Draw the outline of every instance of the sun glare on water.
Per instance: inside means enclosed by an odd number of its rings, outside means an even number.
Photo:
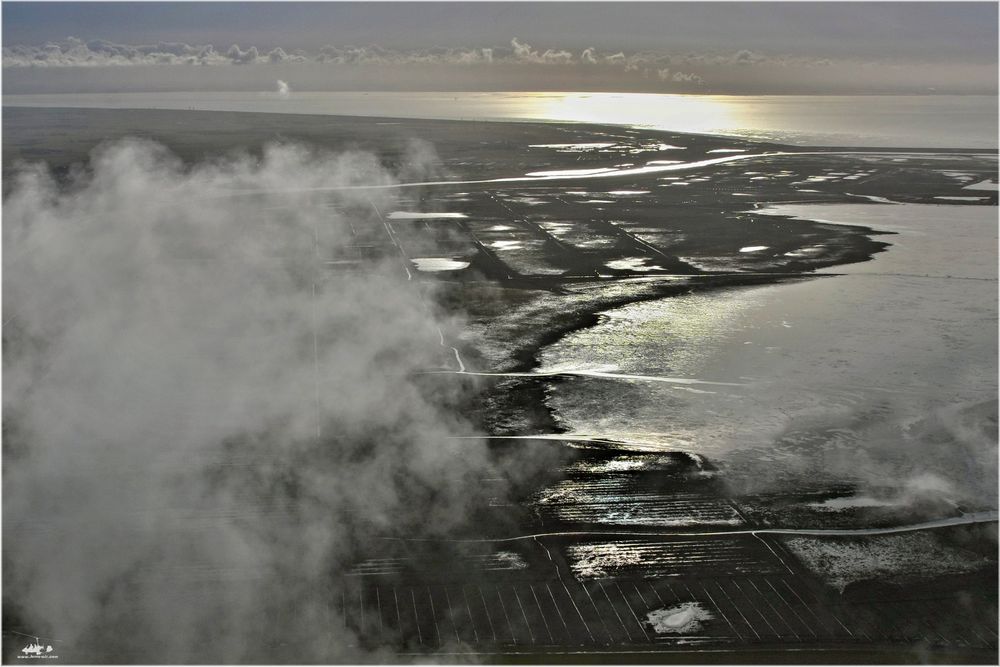
[[[556,94],[527,94],[537,117],[562,119],[583,122],[625,124],[692,132],[705,132],[735,126],[731,106],[711,96],[620,93],[578,93]]]

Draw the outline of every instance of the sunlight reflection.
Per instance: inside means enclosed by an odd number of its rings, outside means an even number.
[[[485,121],[525,120],[540,121],[569,121],[639,126],[655,130],[713,134],[802,145],[912,147],[996,146],[997,96],[803,96],[673,95],[669,94],[552,92],[470,92],[300,91],[283,98],[276,92],[204,92],[3,95],[3,107],[162,109],[447,119]]]
[[[607,94],[574,93],[558,94],[547,93],[543,94],[525,94],[539,117],[564,119],[582,122],[623,124],[659,128],[670,128],[677,131],[692,132],[706,132],[735,126],[731,105],[713,96],[672,95],[658,94]]]

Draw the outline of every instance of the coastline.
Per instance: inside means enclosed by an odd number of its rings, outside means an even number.
[[[747,165],[728,163],[679,175],[623,173],[607,179],[426,185],[399,192],[397,210],[419,214],[391,224],[367,214],[384,256],[406,263],[429,253],[467,267],[433,274],[413,270],[412,288],[432,285],[440,307],[466,324],[461,340],[441,340],[443,359],[454,344],[471,370],[526,373],[539,369],[542,352],[573,335],[601,325],[606,310],[665,298],[737,294],[743,288],[787,284],[836,284],[839,266],[866,262],[897,240],[878,228],[797,220],[755,212],[753,206],[790,200],[795,203],[857,203],[856,192],[923,203],[962,192],[962,184],[944,172],[981,159],[961,151],[851,151],[851,155],[792,149]],[[426,583],[426,602],[413,600],[413,628],[448,604],[448,585],[494,583],[501,608],[500,582],[527,595],[537,583],[571,582],[561,605],[601,592],[601,584],[577,577],[581,560],[600,563],[604,553],[624,553],[621,568],[612,557],[606,567],[619,581],[637,585],[664,572],[652,557],[646,570],[626,567],[635,554],[670,554],[667,540],[645,539],[626,540],[581,540],[563,535],[612,525],[664,525],[676,532],[722,520],[754,528],[789,515],[777,502],[750,510],[711,458],[627,452],[611,440],[586,450],[556,438],[532,440],[531,435],[554,435],[567,430],[549,403],[549,386],[567,379],[548,376],[492,379],[461,377],[475,388],[457,409],[491,436],[491,453],[510,462],[543,450],[551,468],[506,490],[514,496],[475,510],[469,530],[490,542],[515,527],[527,533],[539,526],[558,536],[533,541],[513,552],[527,563],[524,570],[440,572],[440,552],[410,553],[417,582]],[[431,141],[437,152],[430,164],[444,176],[418,180],[437,183],[467,172],[501,178],[547,169],[618,166],[622,160],[670,159],[683,150],[693,163],[713,150],[757,150],[762,144],[721,137],[569,123],[476,123],[442,120],[408,120],[392,126],[370,117],[294,116],[221,112],[22,110],[4,109],[5,169],[12,168],[11,155],[52,161],[64,174],[110,136],[136,135],[162,142],[188,165],[243,149],[253,152],[275,139],[317,144],[326,150],[369,150],[388,166],[399,165],[414,137]],[[840,598],[773,537],[743,534],[708,538],[670,580],[736,593],[750,580],[803,591],[802,609],[840,623],[815,648],[824,660],[838,651],[878,653],[876,645],[848,646],[863,625],[870,614],[880,619],[883,589]],[[400,581],[391,574],[365,578],[347,571],[343,615],[367,641],[374,641],[370,606]],[[622,656],[663,655],[681,646],[661,642],[647,655],[627,629],[604,625],[621,604],[642,610],[642,592],[594,604],[590,622],[622,642]],[[676,651],[687,660],[746,638],[732,625],[729,631],[719,618],[711,636],[720,644]],[[876,524],[892,514],[863,508],[824,521]],[[476,653],[508,661],[563,649],[518,650],[507,646]],[[845,484],[780,499],[800,503],[806,496],[839,497],[856,491]],[[581,614],[582,627],[566,628],[566,646],[585,645],[591,629]],[[957,510],[932,504],[905,511],[914,521]],[[550,148],[583,145],[598,137],[616,147],[613,153]],[[911,659],[915,650],[883,633],[893,659]],[[565,503],[542,504],[539,495],[563,485],[572,491]],[[525,624],[509,627],[514,643],[535,641],[526,614]],[[989,580],[979,572],[955,578],[960,586],[971,591]],[[747,601],[759,611],[772,602],[766,595],[750,592]],[[992,654],[990,647],[961,653],[964,660]],[[427,383],[452,383],[454,376],[427,374]],[[370,555],[389,561],[397,554],[379,546]],[[605,484],[625,490],[618,496],[595,494]],[[943,539],[962,544],[963,536],[949,529]],[[939,612],[936,606],[915,614],[921,620]],[[645,593],[672,595],[669,585]],[[899,176],[905,168],[929,177]],[[622,472],[610,463],[638,464]],[[946,661],[952,654],[927,648]],[[995,206],[996,193],[982,195]]]
[[[944,148],[958,146],[1000,146],[995,128],[996,96],[985,95],[745,95],[495,91],[483,92],[422,92],[342,91],[329,93],[306,91],[284,97],[274,92],[240,92],[218,93],[189,92],[137,93],[23,94],[5,96],[5,107],[35,104],[52,107],[65,100],[66,106],[125,109],[133,99],[138,108],[200,109],[221,112],[227,111],[384,117],[384,110],[406,102],[408,109],[400,120],[432,119],[469,120],[481,122],[551,122],[600,124],[615,116],[617,125],[637,129],[720,136],[766,143],[771,142],[799,145],[908,147]],[[975,121],[967,115],[970,102],[978,110]],[[956,127],[948,129],[954,112]],[[841,125],[846,118],[852,119],[849,125]],[[987,141],[969,139],[985,136]]]

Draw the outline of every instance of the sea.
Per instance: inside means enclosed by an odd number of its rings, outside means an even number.
[[[218,111],[370,116],[491,121],[558,121],[617,124],[671,131],[724,135],[799,145],[994,149],[998,146],[998,101],[996,96],[921,95],[917,96],[845,96],[799,95],[751,96],[602,93],[486,92],[482,93],[384,92],[292,92],[286,95],[276,92],[201,92],[3,95],[3,106],[159,109],[188,109]]]

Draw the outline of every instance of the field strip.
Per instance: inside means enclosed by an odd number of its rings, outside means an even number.
[[[845,151],[776,151],[772,152],[736,155],[667,165],[660,165],[618,169],[596,173],[584,173],[532,176],[522,176],[487,179],[393,183],[386,184],[339,186],[307,188],[242,190],[214,196],[212,198],[264,193],[277,193],[316,192],[358,190],[375,190],[416,187],[538,182],[561,181],[574,181],[587,179],[625,177],[687,170],[739,161],[746,161],[760,158],[814,156],[848,155],[882,157],[924,157],[944,154],[951,155],[968,155],[962,154],[937,152]],[[975,154],[976,157],[996,157],[992,154]]]
[[[835,536],[851,536],[855,537],[906,533],[953,526],[997,522],[1000,515],[997,511],[987,511],[966,514],[961,516],[893,527],[860,529],[816,529],[772,528],[687,532],[653,531],[561,531],[538,533],[502,538],[439,539],[431,538],[407,538],[385,537],[380,539],[399,541],[435,541],[461,543],[497,543],[510,542],[547,537],[596,537],[629,538],[655,537],[660,538],[677,538],[758,535],[798,535],[822,537]]]

